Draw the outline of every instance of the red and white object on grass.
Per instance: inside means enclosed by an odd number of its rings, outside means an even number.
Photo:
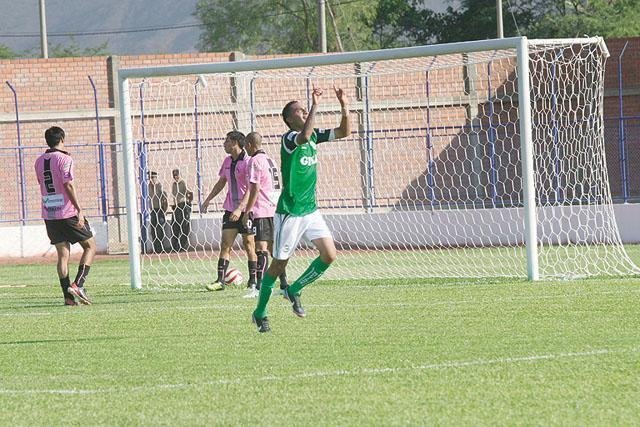
[[[228,268],[225,275],[225,284],[227,285],[231,285],[240,286],[243,282],[243,277],[241,273],[238,269],[234,268]]]

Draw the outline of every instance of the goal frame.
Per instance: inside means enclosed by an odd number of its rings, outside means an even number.
[[[550,45],[570,42],[599,44],[605,56],[610,56],[602,37],[567,39],[528,40],[525,36],[507,38],[402,48],[303,56],[292,58],[253,60],[219,63],[208,63],[138,68],[118,69],[119,104],[122,138],[127,217],[131,288],[142,289],[140,230],[138,226],[138,216],[135,168],[135,150],[133,138],[129,83],[129,79],[138,78],[209,74],[306,67],[410,58],[492,50],[516,49],[518,77],[518,109],[520,125],[520,143],[523,185],[524,237],[526,252],[527,278],[532,281],[539,280],[537,224],[535,196],[534,158],[532,136],[532,120],[530,98],[529,44],[543,43]]]

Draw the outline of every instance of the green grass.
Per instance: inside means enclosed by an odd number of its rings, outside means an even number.
[[[196,287],[135,292],[128,289],[127,261],[96,261],[87,286],[96,304],[82,307],[63,307],[53,265],[2,266],[0,280],[0,425],[250,425],[452,425],[637,425],[640,412],[640,278],[599,279],[532,283],[514,280],[326,281],[309,286],[302,298],[309,317],[296,319],[283,299],[273,298],[268,308],[273,332],[260,336],[248,320],[255,301],[242,300],[240,288],[209,294]]]

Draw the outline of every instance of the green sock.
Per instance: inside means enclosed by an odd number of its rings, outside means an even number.
[[[267,316],[267,305],[272,291],[276,280],[276,278],[268,273],[265,273],[263,277],[258,298],[257,306],[254,312],[255,317],[260,319]]]
[[[319,258],[314,259],[311,264],[307,269],[293,284],[289,286],[289,293],[295,295],[299,295],[300,292],[304,287],[318,279],[328,268],[330,264],[325,263]]]

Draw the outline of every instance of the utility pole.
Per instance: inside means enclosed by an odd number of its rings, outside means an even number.
[[[503,27],[502,6],[502,0],[496,0],[496,9],[497,31],[497,37],[500,38],[504,38]]]
[[[318,33],[319,41],[318,39],[319,48],[320,52],[325,53],[327,52],[326,26],[326,24],[325,0],[318,0],[318,13],[319,17],[318,26]]]
[[[40,22],[41,47],[42,54],[42,58],[48,58],[48,43],[47,39],[46,18],[46,13],[45,0],[39,0]]]

